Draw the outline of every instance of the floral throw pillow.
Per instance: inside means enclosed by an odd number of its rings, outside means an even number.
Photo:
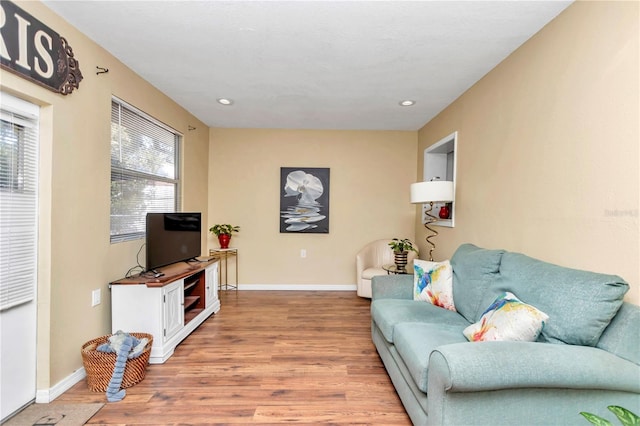
[[[452,269],[448,260],[443,262],[432,262],[416,259],[414,263],[414,300],[427,301],[435,305],[449,310],[456,311],[453,298],[453,284]]]
[[[513,294],[509,292],[505,292],[496,299],[483,314],[479,321],[467,327],[463,333],[470,342],[485,341],[535,341],[541,332],[548,315],[534,307],[521,301]]]

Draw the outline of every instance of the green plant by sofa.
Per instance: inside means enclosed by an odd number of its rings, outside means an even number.
[[[418,253],[418,250],[414,247],[412,242],[408,239],[401,239],[395,238],[388,243],[392,249],[394,253],[394,262],[396,266],[398,273],[406,273],[406,266],[408,262],[408,252],[411,251]]]
[[[640,417],[629,410],[625,408],[618,406],[611,405],[607,407],[619,420],[623,426],[640,426]],[[588,421],[594,425],[599,426],[613,426],[611,422],[601,417],[591,413],[585,412],[580,412],[581,415],[585,417]]]
[[[418,250],[414,247],[412,242],[408,239],[401,239],[395,238],[387,244],[389,245],[395,253],[402,253],[412,251],[418,254]]]

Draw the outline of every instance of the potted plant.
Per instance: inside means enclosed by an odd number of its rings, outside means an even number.
[[[239,232],[240,228],[239,226],[235,226],[228,224],[217,224],[213,226],[208,230],[217,236],[220,246],[220,248],[224,249],[228,248],[231,237],[234,232]]]
[[[418,253],[418,250],[414,246],[412,242],[408,239],[401,239],[395,238],[387,244],[392,248],[394,254],[396,267],[400,270],[404,270],[407,264],[408,252],[411,251]]]
[[[607,407],[616,416],[623,426],[634,426],[640,424],[640,417],[626,408],[619,406],[611,405]],[[580,412],[588,421],[594,425],[599,426],[612,426],[612,423],[606,419],[591,413],[585,412]]]

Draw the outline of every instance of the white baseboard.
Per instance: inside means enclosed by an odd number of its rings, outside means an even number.
[[[86,372],[83,366],[56,384],[52,387],[48,389],[38,389],[36,392],[36,403],[48,403],[54,400],[86,377]]]
[[[251,291],[251,290],[274,291],[356,291],[358,287],[354,284],[332,285],[311,284],[313,285],[305,284],[238,284],[238,290],[246,290]],[[231,289],[227,290],[221,290],[224,291],[234,291]]]

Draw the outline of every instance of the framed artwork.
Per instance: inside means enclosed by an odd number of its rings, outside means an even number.
[[[290,167],[281,167],[280,190],[280,233],[329,233],[329,198],[330,168]]]

